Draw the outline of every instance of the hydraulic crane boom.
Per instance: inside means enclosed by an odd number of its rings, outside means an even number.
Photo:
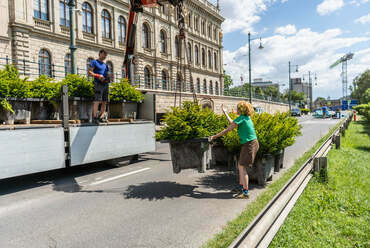
[[[183,0],[130,0],[130,10],[129,17],[128,21],[127,38],[124,63],[125,69],[125,77],[131,82],[133,82],[134,76],[134,63],[135,65],[134,57],[135,41],[136,31],[137,13],[143,12],[143,7],[154,7],[161,6],[164,4],[170,4],[176,8],[176,13],[178,16],[178,25],[180,32],[179,36],[181,39],[185,38],[185,19],[183,11]]]

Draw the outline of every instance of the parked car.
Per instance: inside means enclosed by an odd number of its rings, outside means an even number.
[[[254,111],[259,114],[263,113],[264,111],[265,110],[261,107],[257,106],[258,107],[254,107]]]
[[[295,108],[291,110],[291,116],[301,116],[301,110],[297,108]]]

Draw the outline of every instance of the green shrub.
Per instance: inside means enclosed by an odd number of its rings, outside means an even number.
[[[172,107],[170,112],[167,113],[164,117],[164,123],[167,125],[163,129],[156,134],[157,140],[166,140],[181,141],[198,138],[207,137],[215,134],[219,132],[223,129],[222,122],[221,118],[215,114],[207,108],[203,109],[200,105],[190,102],[184,102],[181,108],[179,107]]]
[[[303,114],[307,114],[311,111],[309,109],[303,108],[301,110],[302,115]]]
[[[0,104],[1,106],[4,110],[12,112],[13,114],[15,113],[13,109],[11,104],[7,101],[8,100],[4,98],[4,99],[1,100]]]
[[[3,98],[27,98],[31,97],[30,86],[28,82],[27,83],[27,78],[23,79],[21,79],[18,71],[13,65],[7,65],[4,69],[0,71],[0,97]]]
[[[94,87],[93,80],[89,81],[85,76],[76,75],[72,74],[68,74],[62,82],[62,85],[67,85],[68,87],[68,95],[71,97],[76,97],[91,98],[89,99],[94,98]]]
[[[121,101],[123,100],[135,102],[141,102],[144,98],[142,93],[134,87],[130,85],[127,79],[122,79],[120,82],[116,83],[111,83],[110,86],[109,95],[109,99],[112,101]]]
[[[31,96],[33,98],[39,98],[51,100],[51,99],[55,99],[60,97],[60,88],[61,84],[54,81],[54,79],[49,77],[45,75],[42,75],[36,79],[35,80],[30,82],[30,86]]]
[[[354,107],[353,109],[357,111],[358,113],[366,118],[369,123],[370,121],[370,102],[367,104],[362,104]]]

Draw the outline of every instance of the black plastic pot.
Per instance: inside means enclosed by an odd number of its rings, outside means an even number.
[[[181,170],[186,169],[197,169],[199,173],[204,173],[206,169],[209,169],[211,165],[211,151],[209,148],[209,142],[207,137],[202,139],[196,139],[184,141],[162,141],[162,143],[170,143],[170,149],[173,168],[173,172],[177,174],[181,172]]]
[[[224,145],[220,144],[214,144],[211,146],[212,152],[211,151],[212,155],[211,165],[214,166],[226,166],[229,168],[227,169],[232,169],[234,164],[234,155],[232,152],[228,151],[226,147]]]
[[[278,152],[278,153],[274,155],[274,170],[275,172],[279,172],[280,168],[283,168],[284,153],[284,149]]]

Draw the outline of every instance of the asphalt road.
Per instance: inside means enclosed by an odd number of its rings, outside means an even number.
[[[31,248],[56,247],[131,247],[198,247],[218,233],[227,222],[238,216],[246,206],[258,196],[264,189],[251,184],[251,198],[247,200],[233,199],[229,191],[236,179],[230,172],[210,171],[200,174],[192,170],[187,170],[175,175],[172,171],[168,145],[158,144],[156,153],[142,155],[137,163],[115,168],[102,163],[74,168],[68,172],[53,172],[0,181],[0,247],[12,248],[23,247]],[[286,150],[285,167],[290,167],[295,159],[299,157],[339,121],[333,120],[314,120],[310,116],[301,118],[303,136],[298,137],[296,143]],[[284,170],[273,177],[278,177]]]

